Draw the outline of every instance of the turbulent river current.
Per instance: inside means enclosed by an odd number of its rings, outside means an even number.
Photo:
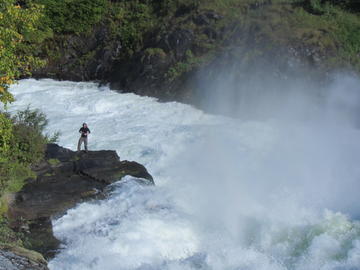
[[[335,83],[320,103],[311,98],[297,96],[294,100],[298,106],[290,106],[283,112],[267,118],[234,118],[207,114],[190,106],[175,102],[161,103],[153,98],[115,92],[94,83],[60,82],[52,80],[23,80],[11,89],[17,101],[9,107],[10,111],[24,109],[28,106],[42,110],[49,118],[48,133],[60,131],[59,145],[75,150],[81,124],[87,122],[91,131],[89,138],[89,150],[114,149],[122,159],[133,160],[144,164],[155,179],[156,187],[144,186],[130,178],[112,185],[108,199],[82,203],[71,209],[62,217],[53,221],[54,233],[63,243],[59,252],[49,263],[50,270],[166,270],[190,269],[211,270],[360,270],[360,207],[359,203],[360,173],[359,85],[354,78]]]

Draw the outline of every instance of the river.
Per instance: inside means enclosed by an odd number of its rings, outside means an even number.
[[[360,132],[357,121],[359,89],[352,84],[344,90],[338,84],[321,105],[302,99],[302,108],[312,116],[295,117],[291,114],[283,113],[284,117],[254,118],[234,118],[207,114],[191,106],[175,102],[161,103],[153,98],[118,93],[90,82],[61,82],[48,79],[40,80],[27,79],[21,81],[10,89],[17,99],[8,110],[14,111],[30,107],[44,112],[49,119],[48,132],[60,131],[59,145],[75,150],[81,124],[86,121],[90,129],[89,150],[114,149],[122,159],[133,160],[144,164],[154,177],[156,187],[142,186],[130,177],[113,185],[107,199],[82,203],[71,209],[62,217],[53,221],[54,233],[63,243],[59,253],[49,263],[50,270],[118,270],[122,269],[153,270],[165,269],[297,270],[360,270],[360,214],[359,199],[360,177]]]

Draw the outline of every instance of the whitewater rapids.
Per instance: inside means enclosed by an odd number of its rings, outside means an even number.
[[[245,120],[209,115],[190,106],[174,102],[160,104],[155,98],[141,97],[131,94],[120,94],[93,83],[60,82],[48,80],[23,80],[11,89],[17,101],[8,108],[12,112],[30,107],[44,112],[49,119],[48,132],[60,131],[59,145],[75,150],[81,124],[87,122],[91,131],[89,146],[91,150],[114,149],[122,159],[133,160],[144,164],[155,179],[156,187],[142,186],[128,178],[114,185],[108,200],[83,203],[70,210],[62,217],[53,221],[54,233],[64,243],[60,251],[49,264],[50,270],[118,270],[122,269],[153,270],[163,269],[300,270],[360,270],[360,208],[359,203],[360,173],[360,131],[350,120],[357,111],[353,109],[354,98],[346,99],[340,104],[329,99],[325,105],[310,109],[315,117],[291,121],[286,117],[282,119]]]

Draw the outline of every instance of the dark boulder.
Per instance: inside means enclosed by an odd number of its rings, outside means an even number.
[[[9,207],[8,215],[15,230],[24,232],[28,237],[31,244],[30,248],[42,253],[48,257],[52,255],[58,246],[59,242],[52,236],[51,218],[62,215],[68,209],[75,206],[79,202],[95,196],[100,196],[106,186],[120,180],[127,175],[144,179],[143,183],[150,184],[154,184],[153,179],[144,166],[138,163],[129,161],[120,161],[116,151],[101,151],[75,152],[59,146],[55,144],[49,144],[46,151],[45,160],[33,168],[34,171],[37,175],[36,179],[29,179],[21,191],[15,194],[15,198]]]

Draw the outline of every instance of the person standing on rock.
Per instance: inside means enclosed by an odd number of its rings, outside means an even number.
[[[87,147],[88,143],[87,138],[88,134],[90,134],[91,133],[86,123],[83,123],[83,126],[80,128],[79,133],[81,133],[81,137],[79,138],[77,151],[79,151],[81,150],[81,146],[84,141],[85,152],[87,152],[88,148]]]

